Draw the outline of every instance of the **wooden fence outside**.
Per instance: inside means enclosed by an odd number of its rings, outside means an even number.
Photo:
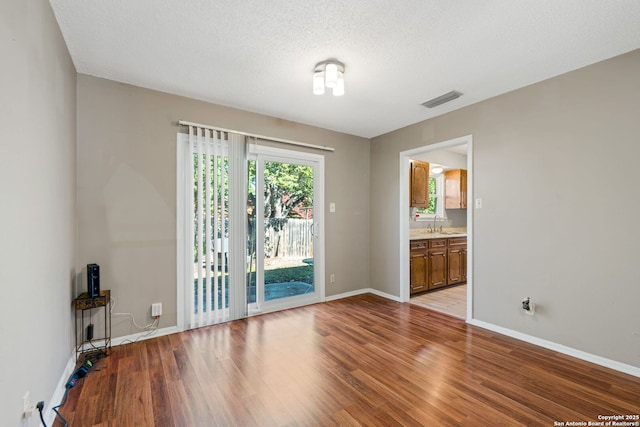
[[[267,229],[265,238],[268,243],[266,247],[265,256],[270,257],[279,256],[277,257],[304,258],[313,257],[313,237],[312,232],[313,220],[299,219],[288,219],[281,230],[277,232],[272,228]]]

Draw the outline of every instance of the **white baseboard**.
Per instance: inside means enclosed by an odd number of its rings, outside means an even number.
[[[48,403],[43,411],[43,417],[48,426],[53,425],[57,414],[53,411],[53,407],[58,406],[61,402],[64,396],[65,388],[66,384],[76,367],[76,354],[74,349],[68,361],[57,385]],[[176,326],[164,328],[159,329],[149,336],[147,332],[138,333],[120,337],[113,338],[111,342],[111,346],[117,346],[126,343],[144,340],[180,332]]]
[[[560,344],[542,339],[526,334],[479,320],[473,319],[467,321],[468,324],[492,331],[554,351],[564,354],[624,373],[640,378],[640,368],[595,355]]]
[[[66,383],[73,372],[76,364],[76,355],[74,349],[67,363],[56,387],[43,412],[43,417],[47,426],[53,426],[57,414],[53,410],[54,407],[60,404],[64,395]]]
[[[325,297],[325,302],[328,302],[337,300],[363,294],[369,292],[369,290],[367,289],[360,289],[355,291],[351,291],[344,293],[334,295]]]
[[[145,340],[158,337],[175,333],[180,332],[177,326],[170,327],[159,329],[152,334],[148,335],[147,336],[148,332],[142,332],[120,337],[114,338],[112,340],[112,346],[116,346],[132,342]]]
[[[367,293],[371,293],[387,299],[389,299],[397,302],[401,302],[400,298],[396,296],[379,291],[375,289],[368,288],[347,292],[330,296],[325,298],[326,302],[337,300],[350,297]]]
[[[381,297],[392,300],[396,302],[402,302],[401,298],[397,296],[386,293],[380,291],[375,289],[369,288],[367,291]]]

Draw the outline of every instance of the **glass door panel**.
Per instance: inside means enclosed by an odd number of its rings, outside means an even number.
[[[314,172],[311,166],[273,161],[265,161],[264,166],[264,218],[262,224],[263,229],[264,297],[265,301],[292,297],[314,293],[313,248],[313,196]]]
[[[316,258],[317,235],[316,234],[317,200],[315,196],[319,184],[316,177],[318,164],[304,160],[260,155],[249,163],[248,192],[248,228],[249,234],[247,292],[250,313],[255,313],[307,304],[319,301],[320,295],[316,280],[318,268]]]

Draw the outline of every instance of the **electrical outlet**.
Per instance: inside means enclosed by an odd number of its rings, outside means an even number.
[[[522,301],[522,309],[524,310],[525,314],[532,316],[535,314],[535,304],[532,303],[530,297],[528,297]]]
[[[336,274],[330,274],[330,283],[335,283],[336,280],[335,275]]]
[[[534,316],[535,312],[535,305],[534,303],[530,303],[530,308],[529,310],[525,310],[525,313],[531,316]]]
[[[35,403],[31,403],[30,392],[28,391],[24,394],[23,399],[23,414],[24,418],[26,418],[32,416],[36,409],[36,405]]]
[[[162,303],[153,303],[151,306],[151,316],[153,317],[157,317],[162,315]]]

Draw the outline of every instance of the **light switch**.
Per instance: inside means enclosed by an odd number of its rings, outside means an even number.
[[[482,198],[476,198],[475,201],[475,208],[477,209],[481,209],[482,207]]]
[[[331,202],[329,206],[329,209],[330,213],[335,213],[336,210],[335,203]]]

